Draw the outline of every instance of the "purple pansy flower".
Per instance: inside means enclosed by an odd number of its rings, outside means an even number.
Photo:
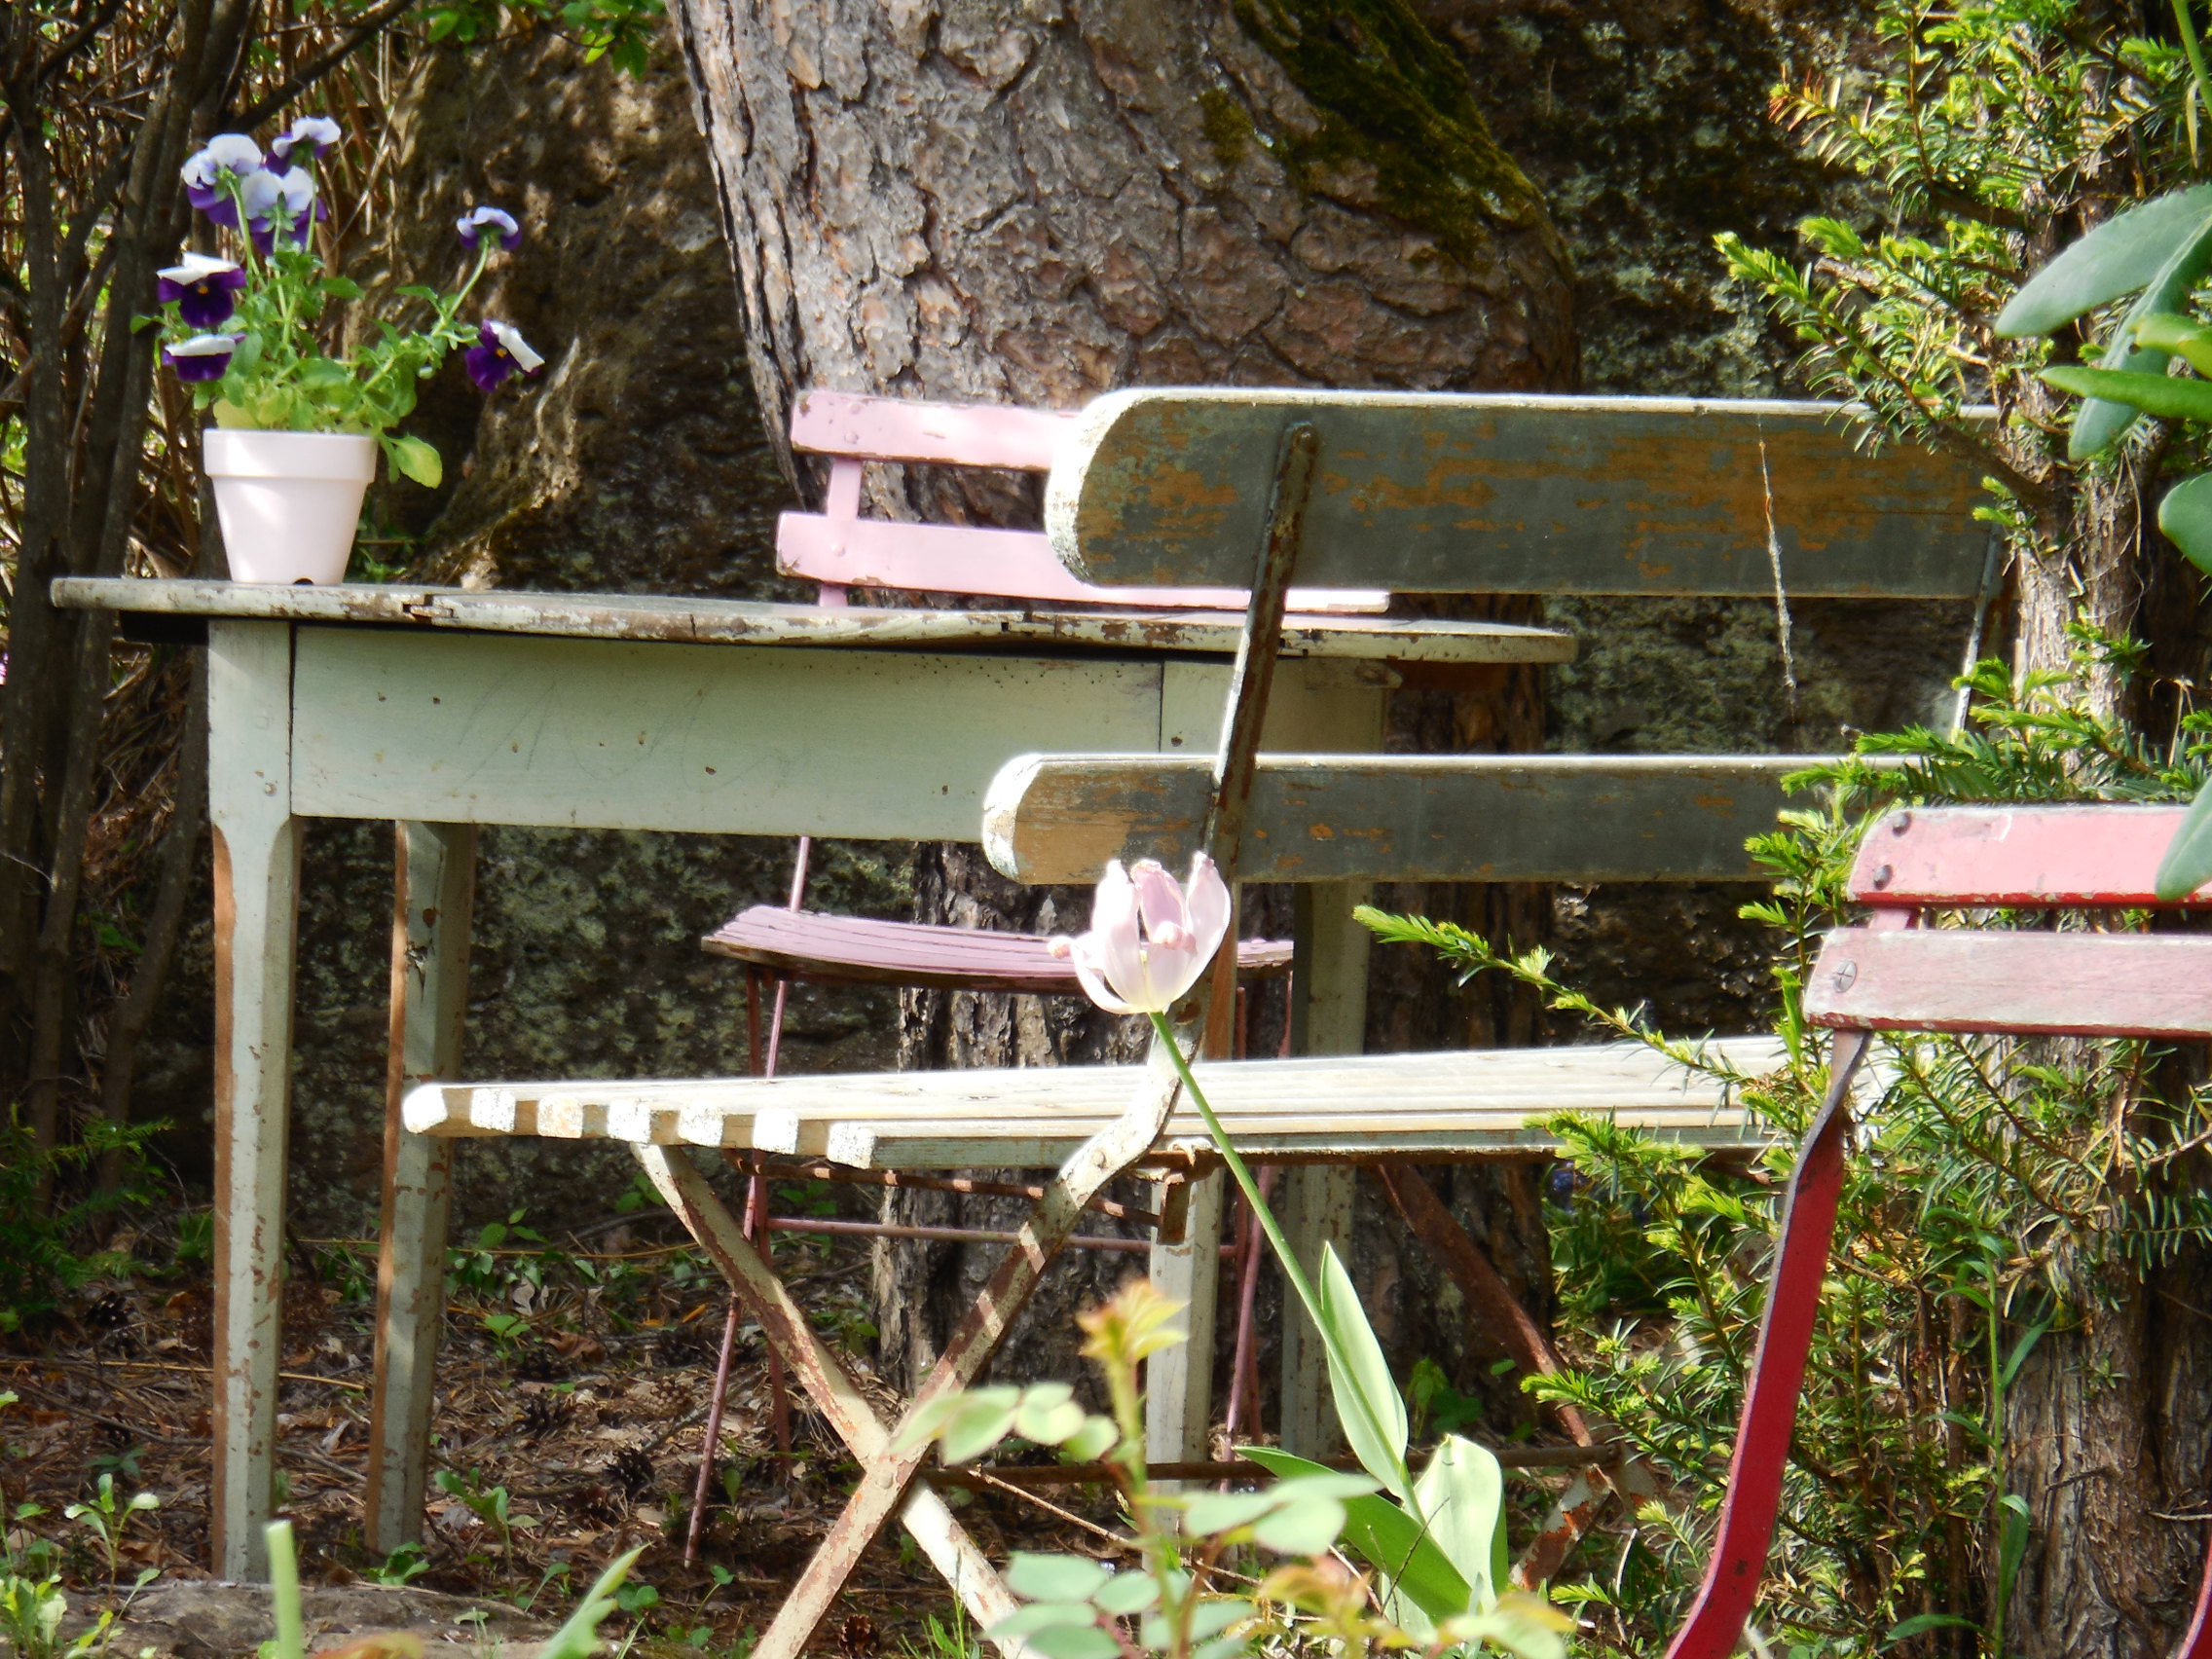
[[[203,382],[218,380],[227,372],[232,356],[244,335],[205,333],[163,349],[164,361],[185,382]]]
[[[236,205],[224,188],[226,180],[245,180],[257,175],[262,166],[262,154],[252,140],[241,133],[219,134],[182,166],[181,174],[191,205],[217,224],[236,228],[238,221]]]
[[[210,330],[230,317],[235,310],[235,293],[245,286],[248,278],[235,262],[187,251],[178,265],[158,272],[158,299],[163,303],[177,302],[182,321],[198,330]]]
[[[287,132],[272,141],[269,152],[278,163],[290,162],[296,159],[312,163],[319,160],[320,155],[338,144],[343,136],[340,127],[330,118],[310,116],[298,119]],[[303,150],[305,155],[296,157],[295,153]]]
[[[272,250],[278,231],[290,245],[304,245],[306,219],[318,208],[313,177],[303,168],[296,166],[281,174],[264,170],[247,179],[241,196],[255,246],[266,255]]]
[[[497,206],[479,205],[456,222],[461,240],[471,248],[478,245],[483,231],[488,227],[497,230],[501,247],[510,251],[517,247],[522,238],[521,228],[513,216]]]
[[[544,360],[523,338],[518,330],[502,322],[486,320],[480,327],[479,344],[464,351],[464,366],[479,390],[489,394],[517,370],[535,375]]]

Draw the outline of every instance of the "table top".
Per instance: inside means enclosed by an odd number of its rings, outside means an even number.
[[[282,621],[307,624],[387,625],[456,631],[630,641],[863,648],[1000,649],[1234,653],[1243,619],[1235,613],[1029,608],[955,610],[837,608],[671,596],[458,589],[400,584],[279,585],[177,579],[64,577],[52,583],[57,607],[192,618]],[[1283,627],[1282,655],[1363,660],[1443,663],[1554,663],[1573,660],[1575,641],[1565,632],[1493,622],[1363,616],[1293,617]]]

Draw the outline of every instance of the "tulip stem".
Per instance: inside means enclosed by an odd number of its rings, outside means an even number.
[[[1149,1014],[1159,1041],[1165,1047],[1176,1071],[1232,1175],[1262,1227],[1288,1281],[1300,1300],[1331,1361],[1332,1392],[1337,1396],[1340,1413],[1351,1410],[1366,1419],[1371,1444],[1389,1449],[1390,1440],[1353,1381],[1358,1377],[1322,1309],[1320,1299],[1261,1193],[1257,1183],[1199,1087],[1164,1014],[1156,1012]],[[1395,1455],[1393,1474],[1401,1496],[1410,1493],[1410,1475],[1404,1466],[1402,1454]]]

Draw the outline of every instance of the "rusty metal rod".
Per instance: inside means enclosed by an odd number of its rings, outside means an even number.
[[[821,1180],[834,1183],[1026,1198],[1034,1202],[1044,1198],[1043,1185],[993,1181],[955,1176],[932,1176],[895,1170],[859,1169],[828,1162],[787,1163],[733,1150],[725,1154],[732,1165],[746,1175],[780,1180]],[[1160,1218],[1152,1211],[1100,1198],[1088,1207],[1112,1218],[1129,1220],[1148,1227],[1157,1227]]]
[[[933,1241],[997,1243],[1014,1244],[1021,1235],[1010,1231],[944,1227],[917,1226],[797,1217],[770,1217],[765,1224],[770,1231]],[[1140,1253],[1152,1249],[1148,1239],[1078,1235],[1065,1239],[1063,1247]],[[1219,1252],[1226,1257],[1235,1255],[1235,1245],[1222,1245]]]
[[[1114,1480],[1117,1465],[1098,1461],[1049,1465],[982,1466],[977,1470],[932,1468],[926,1474],[932,1484],[984,1492],[993,1480],[1009,1485],[1041,1487],[1105,1484]],[[1274,1478],[1264,1466],[1246,1459],[1215,1461],[1175,1461],[1147,1463],[1147,1479],[1208,1482],[1228,1480],[1269,1480]],[[1611,1449],[1576,1447],[1506,1447],[1491,1448],[1502,1468],[1587,1467],[1592,1462],[1594,1449],[1602,1456]],[[1356,1470],[1359,1464],[1347,1456],[1326,1460],[1332,1468]]]

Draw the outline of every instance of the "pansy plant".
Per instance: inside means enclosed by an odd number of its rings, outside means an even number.
[[[313,245],[314,224],[329,217],[313,169],[344,134],[329,118],[307,116],[270,143],[267,154],[245,134],[221,134],[184,164],[181,173],[189,202],[218,233],[229,232],[230,255],[193,251],[158,276],[162,359],[192,389],[195,406],[228,428],[363,434],[378,438],[396,472],[431,488],[443,477],[440,458],[427,442],[393,430],[414,411],[420,387],[458,350],[472,383],[486,394],[541,369],[544,360],[512,325],[495,318],[464,323],[459,314],[495,255],[520,245],[523,227],[498,206],[478,205],[457,221],[467,266],[465,277],[451,295],[424,286],[402,287],[396,294],[428,314],[410,331],[379,318],[375,338],[343,357],[326,350],[330,305],[359,299],[359,286],[325,267]]]

